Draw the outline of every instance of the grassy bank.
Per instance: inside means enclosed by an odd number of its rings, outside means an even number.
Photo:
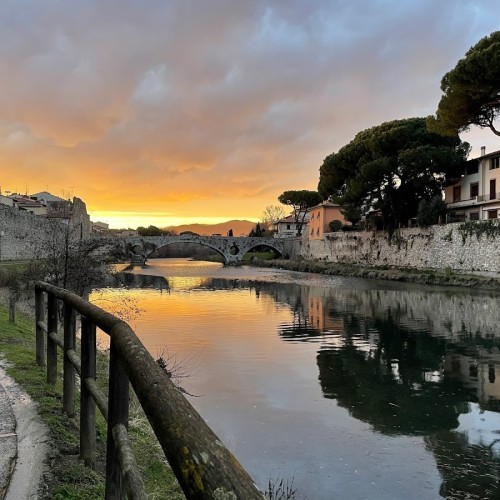
[[[457,286],[495,290],[500,291],[500,278],[487,277],[483,276],[461,273],[448,268],[441,270],[432,269],[424,270],[418,270],[410,268],[366,267],[351,264],[331,263],[320,261],[310,261],[302,259],[294,260],[282,260],[254,260],[248,263],[256,266],[277,268],[301,272],[315,273],[338,276],[348,276],[375,279],[390,280],[402,282],[408,282],[434,285]]]
[[[106,424],[101,415],[97,411],[97,461],[94,469],[84,466],[78,457],[79,425],[78,417],[72,420],[62,413],[62,373],[58,378],[58,383],[54,386],[47,384],[45,369],[35,364],[35,347],[34,318],[18,313],[15,324],[8,322],[8,310],[0,305],[0,356],[8,362],[7,372],[37,404],[39,413],[42,419],[48,426],[53,450],[49,458],[50,472],[46,476],[42,490],[44,498],[59,499],[99,499],[104,497],[104,471]],[[172,472],[169,468],[138,404],[133,402],[131,411],[130,434],[137,460],[142,472],[148,494],[154,499],[180,499],[184,498]],[[101,353],[98,361],[101,385],[106,386],[105,376],[108,357]]]

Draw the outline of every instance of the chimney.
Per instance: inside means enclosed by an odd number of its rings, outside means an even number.
[[[483,146],[481,148],[481,156],[484,156],[486,153],[486,148],[487,147]]]

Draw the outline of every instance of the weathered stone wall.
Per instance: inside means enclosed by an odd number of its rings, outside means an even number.
[[[195,243],[211,248],[223,256],[226,264],[238,264],[246,253],[256,247],[264,245],[271,247],[283,254],[284,243],[283,239],[252,237],[231,237],[188,235],[180,235],[178,236],[136,236],[123,238],[123,242],[130,247],[137,247],[134,251],[135,254],[142,254],[146,257],[156,250],[163,247],[173,244],[186,243],[190,244]]]
[[[0,238],[0,261],[19,260],[27,260],[46,256],[48,240],[51,236],[52,239],[62,237],[65,230],[64,224],[58,221],[50,220],[10,207],[4,205],[0,205],[0,234],[4,233]]]
[[[70,224],[73,233],[75,238],[80,239],[85,239],[91,237],[91,226],[90,217],[87,212],[86,205],[80,198],[74,197],[72,204],[72,210]]]
[[[386,231],[368,232],[340,232],[327,234],[324,240],[309,241],[305,239],[296,242],[296,253],[308,259],[318,259],[334,262],[350,263],[369,266],[382,266],[409,267],[419,269],[441,269],[450,268],[457,271],[472,272],[500,273],[500,235],[489,237],[484,234],[479,239],[475,236],[466,236],[465,241],[462,233],[459,229],[460,223],[425,228],[410,228],[397,231],[390,242]]]
[[[46,257],[48,251],[56,245],[64,245],[64,241],[67,235],[73,241],[90,238],[91,234],[91,227],[90,218],[87,212],[85,202],[75,197],[72,202],[63,202],[60,206],[60,216],[48,219],[15,208],[0,204],[0,261],[21,260],[26,260]],[[69,227],[66,222],[70,214]]]

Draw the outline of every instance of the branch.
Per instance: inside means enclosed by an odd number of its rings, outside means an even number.
[[[491,108],[492,107],[500,107],[500,99],[497,99],[497,100],[484,103],[482,106],[483,107]]]
[[[500,136],[500,131],[495,128],[494,124],[494,120],[492,119],[490,119],[488,125],[490,129],[495,135]]]

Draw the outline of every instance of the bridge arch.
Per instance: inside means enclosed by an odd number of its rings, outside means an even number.
[[[213,250],[222,256],[226,265],[239,264],[246,253],[256,247],[264,246],[269,248],[281,255],[283,254],[284,245],[283,240],[271,238],[237,237],[203,236],[193,235],[182,235],[180,236],[160,236],[130,237],[125,239],[127,246],[133,250],[132,263],[140,263],[144,264],[147,259],[154,251],[172,244],[179,243],[196,243],[209,248]]]
[[[147,254],[148,257],[152,255],[155,252],[163,248],[176,244],[196,244],[206,248],[208,248],[214,251],[219,255],[225,260],[225,256],[223,252],[218,248],[208,243],[201,241],[195,241],[184,239],[179,238],[178,240],[174,241],[169,241],[162,244]]]
[[[276,253],[280,256],[284,255],[283,254],[283,250],[280,250],[273,246],[265,242],[259,242],[255,244],[246,248],[245,247],[245,252],[241,255],[241,259],[248,253],[260,247],[264,247],[275,252]],[[263,238],[258,238],[261,239]]]

